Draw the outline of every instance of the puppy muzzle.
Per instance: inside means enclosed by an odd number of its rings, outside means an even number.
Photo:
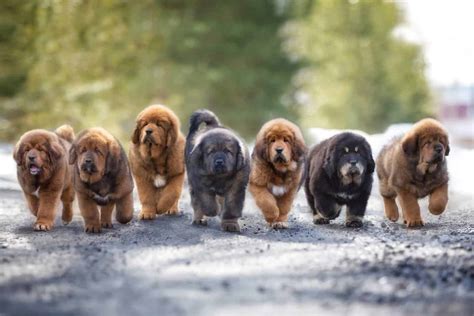
[[[281,153],[277,153],[273,160],[274,163],[287,163],[287,160],[285,156]]]
[[[41,172],[41,168],[34,163],[33,162],[29,162],[31,163],[28,163],[28,169],[31,175],[37,175]]]
[[[81,171],[85,172],[89,174],[95,173],[97,170],[96,165],[92,163],[85,163],[81,165]]]

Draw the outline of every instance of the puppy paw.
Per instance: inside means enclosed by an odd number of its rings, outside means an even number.
[[[167,211],[163,214],[170,216],[176,216],[180,215],[180,213],[178,209],[171,209]]]
[[[152,220],[156,218],[156,214],[155,212],[151,213],[149,212],[145,212],[141,211],[138,216],[139,220]]]
[[[101,222],[102,229],[103,228],[107,229],[111,229],[113,228],[113,224],[110,222]]]
[[[62,221],[63,225],[67,225],[72,221],[73,215],[72,210],[71,212],[67,212],[63,211],[62,216]]]
[[[320,225],[329,224],[330,222],[330,220],[320,217],[318,218],[313,218],[313,223],[316,225]]]
[[[206,226],[207,226],[207,219],[203,218],[199,219],[194,219],[192,222],[193,225]]]
[[[363,226],[363,224],[362,220],[358,219],[351,219],[353,220],[346,221],[345,225],[347,226],[345,227],[355,228],[359,228]]]
[[[390,215],[386,214],[388,215],[386,216],[389,220],[393,222],[397,222],[399,218],[398,212],[396,215]]]
[[[86,224],[85,227],[85,232],[88,233],[100,233],[101,231],[101,225],[99,224]]]
[[[240,232],[240,226],[237,221],[237,220],[233,221],[224,221],[221,223],[221,227],[223,231],[232,232]]]
[[[34,225],[33,227],[35,231],[50,231],[52,229],[53,225],[53,223],[37,221]]]
[[[277,230],[282,229],[287,229],[289,227],[288,222],[275,222],[271,224],[270,223],[270,227]]]
[[[412,228],[421,227],[425,225],[421,219],[412,219],[410,220],[405,220],[404,223],[405,223],[407,228]]]

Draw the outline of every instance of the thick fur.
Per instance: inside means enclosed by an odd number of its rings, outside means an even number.
[[[221,226],[224,231],[240,231],[238,220],[242,215],[246,190],[250,171],[249,156],[247,148],[234,132],[220,125],[219,121],[213,113],[207,110],[200,110],[193,113],[190,119],[190,129],[186,139],[185,158],[192,205],[194,210],[193,224],[206,224],[205,216],[211,217],[221,215]]]
[[[17,176],[29,208],[33,215],[37,218],[33,229],[40,231],[48,231],[53,227],[56,211],[61,201],[63,206],[62,218],[63,224],[67,224],[72,220],[73,214],[72,204],[74,199],[74,191],[72,183],[72,170],[68,163],[68,152],[74,137],[73,129],[69,125],[65,125],[58,128],[54,133],[44,130],[39,129],[30,131],[24,134],[17,143],[14,150],[13,156],[17,164]]]
[[[133,218],[133,200],[132,196],[133,182],[127,157],[120,143],[108,132],[101,128],[90,128],[79,133],[70,150],[69,162],[74,165],[74,175],[73,180],[75,189],[77,193],[80,210],[85,222],[85,232],[100,233],[101,227],[112,228],[112,212],[116,207],[116,220],[123,224],[128,223]],[[97,207],[100,206],[100,215]]]
[[[157,214],[168,214],[172,215],[178,213],[178,204],[184,181],[185,170],[184,163],[184,155],[185,139],[180,130],[180,121],[173,111],[162,105],[153,105],[146,108],[137,116],[135,129],[133,133],[129,156],[132,171],[137,185],[138,193],[142,208],[139,215],[139,219],[154,219]]]
[[[308,203],[313,211],[315,224],[325,224],[339,216],[342,206],[346,205],[346,227],[361,227],[372,185],[375,164],[370,146],[364,138],[352,133],[346,132],[334,136],[313,147],[309,154],[307,168],[307,177],[305,183],[305,191]]]
[[[438,215],[445,211],[448,200],[448,182],[449,178],[445,156],[448,156],[450,150],[447,132],[440,123],[432,119],[423,119],[415,124],[412,129],[402,137],[395,139],[383,148],[377,159],[377,173],[379,180],[379,189],[384,201],[385,213],[389,220],[396,222],[399,217],[398,207],[394,199],[398,196],[403,215],[404,221],[407,227],[423,226],[418,199],[429,195],[429,209],[432,214]]]
[[[263,125],[256,138],[256,142],[252,155],[249,189],[255,200],[257,205],[261,210],[268,224],[274,228],[288,228],[287,219],[294,199],[302,182],[305,157],[307,150],[305,143],[300,130],[295,124],[282,118],[272,120]]]

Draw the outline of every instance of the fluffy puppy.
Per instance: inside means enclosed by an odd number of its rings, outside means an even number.
[[[132,171],[137,185],[138,193],[142,208],[139,215],[139,219],[154,219],[157,214],[178,214],[178,204],[184,181],[184,156],[185,138],[181,133],[179,120],[173,111],[162,105],[153,105],[146,108],[137,116],[135,129],[133,133],[129,156]]]
[[[307,167],[307,177],[305,183],[305,191],[308,203],[313,211],[313,223],[318,224],[327,224],[333,219],[339,216],[343,205],[347,205],[346,216],[346,227],[361,227],[372,185],[375,164],[372,155],[371,147],[363,137],[349,132],[345,132],[332,137],[315,146],[310,152]]]
[[[17,164],[17,177],[30,210],[37,219],[34,225],[34,230],[41,231],[49,231],[53,226],[56,211],[61,200],[63,205],[62,220],[65,226],[72,220],[73,214],[72,203],[74,199],[74,190],[72,184],[72,174],[70,166],[68,164],[68,151],[74,138],[74,133],[72,128],[67,125],[63,125],[54,132],[38,129],[27,132],[20,139],[14,149],[13,156]]]
[[[239,138],[230,130],[222,126],[214,113],[207,110],[200,110],[193,113],[190,119],[190,128],[186,139],[185,158],[192,204],[194,211],[193,224],[206,225],[205,216],[211,217],[221,215],[221,226],[224,231],[240,232],[238,220],[241,216],[245,198],[245,194],[250,172],[249,156],[247,148]]]
[[[377,173],[379,180],[379,189],[384,201],[385,214],[389,220],[396,222],[399,217],[398,207],[394,199],[398,196],[402,210],[404,221],[407,227],[415,227],[424,225],[420,213],[420,208],[417,200],[429,195],[429,211],[435,215],[439,215],[445,210],[448,200],[448,174],[445,156],[448,156],[450,150],[447,132],[440,123],[432,119],[423,119],[415,124],[403,137],[397,138],[383,148],[377,159]]]
[[[115,206],[116,210],[116,220],[123,224],[128,223],[133,217],[133,200],[132,196],[133,182],[127,157],[119,142],[108,132],[101,128],[90,128],[79,133],[70,150],[69,157],[69,162],[74,165],[73,183],[78,196],[79,207],[85,223],[85,232],[100,233],[101,227],[112,228],[112,213]],[[101,208],[99,217],[98,204]]]
[[[295,124],[284,119],[279,118],[270,121],[263,125],[256,138],[256,142],[252,155],[250,180],[249,183],[249,190],[254,198],[258,207],[260,208],[268,224],[275,229],[288,228],[287,218],[291,208],[292,203],[301,184],[303,175],[304,159],[307,149],[300,130]]]

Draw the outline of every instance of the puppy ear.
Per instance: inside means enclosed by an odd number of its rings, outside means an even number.
[[[418,135],[417,135],[413,133],[409,133],[403,138],[402,143],[402,147],[406,155],[416,155],[418,151]]]
[[[264,137],[259,137],[261,138],[257,138],[252,155],[253,156],[258,158],[264,161],[266,161],[268,160],[267,151],[267,145],[264,139]]]
[[[121,161],[122,159],[121,154],[121,148],[117,141],[114,141],[109,143],[108,147],[108,151],[106,161],[105,172],[104,174],[116,173],[120,166]]]
[[[16,162],[19,166],[23,164],[24,162],[25,145],[19,142],[16,145],[13,152],[13,157]]]
[[[335,171],[334,156],[333,158],[334,152],[335,151],[328,149],[326,150],[326,154],[325,156],[323,165],[323,169],[330,178],[334,176]]]
[[[237,153],[236,164],[236,170],[241,170],[244,166],[245,162],[245,158],[244,153],[246,149],[246,148],[242,147],[244,146],[239,140],[239,149]]]
[[[69,152],[69,164],[75,164],[77,160],[77,155],[76,146],[74,144],[70,147]]]
[[[135,127],[135,128],[132,135],[132,143],[134,144],[138,144],[140,140],[141,124],[138,120]]]
[[[47,148],[48,146],[48,154],[51,160],[51,161],[55,162],[59,160],[64,155],[64,151],[63,147],[57,142],[55,140],[54,142],[48,143]]]
[[[307,148],[302,137],[295,135],[295,141],[294,141],[292,146],[293,160],[298,161],[300,161],[305,155],[307,151]]]
[[[166,142],[167,147],[171,147],[172,146],[176,143],[179,131],[178,130],[177,126],[174,124],[173,124],[168,128],[167,135],[167,144]]]
[[[450,146],[448,145],[447,144],[445,152],[445,156],[448,156],[450,152]]]
[[[366,146],[368,150],[367,151],[368,156],[367,161],[367,172],[369,173],[373,173],[375,170],[375,162],[373,158],[372,151],[371,153],[370,145],[367,144]]]

